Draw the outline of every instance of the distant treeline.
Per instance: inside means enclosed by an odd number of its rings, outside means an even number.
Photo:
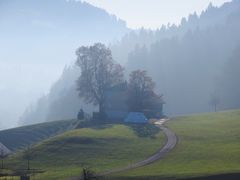
[[[213,111],[209,103],[213,95],[219,97],[219,109],[240,108],[240,85],[239,81],[240,73],[240,22],[240,1],[236,0],[232,2],[226,3],[220,8],[214,7],[210,4],[208,8],[199,17],[195,14],[189,16],[188,19],[183,18],[180,26],[171,25],[163,26],[158,30],[154,31],[142,29],[137,31],[133,31],[125,35],[121,41],[112,43],[110,46],[115,60],[125,65],[126,73],[136,69],[142,69],[147,70],[157,84],[159,92],[164,93],[164,98],[167,103],[164,108],[166,114],[171,115],[191,113]],[[92,111],[94,107],[86,107],[78,98],[75,86],[75,82],[80,73],[74,65],[65,69],[63,74],[59,81],[54,85],[49,94],[41,99],[31,108],[25,112],[21,119],[24,123],[62,119],[70,118],[74,118],[77,112],[81,106],[90,112]]]
[[[212,111],[212,107],[209,105],[212,96],[217,96],[219,100],[219,109],[240,108],[239,100],[240,96],[238,93],[240,88],[239,82],[240,62],[240,22],[240,1],[235,1],[226,3],[220,8],[214,7],[210,4],[208,8],[199,17],[195,14],[190,15],[187,19],[183,18],[180,26],[171,25],[163,26],[158,31],[153,31],[141,29],[137,32],[131,32],[124,37],[121,42],[111,46],[115,60],[126,62],[126,68],[129,72],[135,69],[144,69],[148,71],[158,86],[159,91],[164,94],[164,98],[167,103],[164,109],[166,113],[171,115]]]

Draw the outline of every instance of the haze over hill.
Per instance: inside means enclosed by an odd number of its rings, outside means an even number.
[[[183,0],[179,1],[173,0],[169,0],[165,1],[161,0],[119,0],[111,0],[113,1],[105,0],[83,0],[90,3],[96,6],[104,9],[108,12],[112,13],[126,21],[128,27],[135,29],[141,28],[143,27],[147,29],[157,29],[163,24],[167,25],[168,23],[173,24],[180,25],[182,17],[187,17],[190,13],[195,11],[199,15],[205,9],[211,1],[213,5],[219,7],[225,2],[228,2],[232,0]]]
[[[117,180],[138,179],[201,180],[240,179],[240,33],[240,0],[170,0],[166,1],[152,0],[0,0],[0,179],[64,180],[69,179],[113,179]],[[102,10],[98,5],[104,2],[111,7],[128,11],[132,9],[124,22],[120,17],[118,11],[109,11],[106,5]],[[129,21],[132,13],[136,27],[142,24],[142,28],[129,30]],[[174,23],[170,20],[164,25],[167,19],[184,12],[188,9],[188,15],[175,17]],[[165,18],[160,15],[162,10],[167,12]],[[115,16],[108,13],[112,12],[116,12]],[[155,14],[152,19],[148,14]],[[144,21],[148,16],[149,22]],[[196,10],[192,5],[197,5]]]
[[[209,104],[212,97],[216,95],[220,102],[218,108],[222,109],[239,108],[239,103],[240,95],[235,92],[239,90],[239,80],[237,80],[239,76],[239,55],[240,41],[240,1],[237,0],[230,3],[225,3],[222,7],[218,8],[214,7],[210,4],[207,10],[202,13],[199,17],[195,14],[189,16],[188,20],[183,19],[180,27],[172,26],[167,29],[163,27],[157,32],[142,31],[138,34],[132,34],[124,38],[114,49],[122,49],[121,59],[126,59],[128,70],[139,69],[145,69],[149,71],[158,85],[159,91],[164,94],[164,98],[167,103],[165,107],[165,112],[170,115],[174,115],[183,114],[212,111],[213,107]],[[230,64],[231,58],[235,65],[228,66],[228,72],[226,72],[226,64]]]
[[[101,42],[108,43],[119,38],[129,30],[126,27],[125,22],[108,13],[102,9],[94,7],[86,3],[73,1],[59,0],[43,0],[39,1],[31,0],[0,0],[0,37],[1,41],[0,46],[0,104],[0,129],[8,127],[15,126],[18,119],[27,106],[48,91],[50,87],[59,77],[65,65],[73,62],[75,58],[74,53],[77,47],[84,44],[91,44],[94,42]]]
[[[240,1],[236,0],[225,4],[219,8],[210,5],[200,16],[194,13],[187,18],[183,18],[180,26],[162,26],[159,30],[153,31],[143,29],[136,31],[132,31],[124,36],[119,42],[111,43],[110,47],[113,53],[114,59],[126,65],[126,72],[139,68],[148,70],[158,85],[159,92],[164,94],[164,98],[167,103],[164,109],[167,115],[171,115],[211,111],[212,107],[208,104],[212,95],[220,97],[221,101],[220,108],[224,109],[240,107],[237,101],[239,98],[238,90],[239,64],[239,54],[233,52],[238,52],[240,39]],[[75,118],[78,109],[82,106],[90,112],[93,107],[85,107],[81,102],[77,95],[75,81],[80,72],[73,65],[65,70],[62,76],[59,80],[53,87],[49,95],[44,97],[40,101],[25,112],[21,119],[22,123],[32,123],[40,121],[44,121],[55,120],[65,118]],[[228,84],[226,87],[222,84]]]

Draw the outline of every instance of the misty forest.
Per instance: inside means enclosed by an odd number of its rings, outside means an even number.
[[[173,25],[168,27],[164,26],[155,31],[141,29],[137,31],[133,31],[125,29],[126,34],[118,42],[110,42],[109,46],[113,55],[113,59],[123,65],[126,73],[136,69],[147,70],[152,76],[157,83],[157,88],[159,93],[163,94],[166,102],[164,112],[169,115],[178,115],[213,111],[209,103],[213,95],[218,96],[221,102],[218,107],[222,109],[240,108],[239,99],[240,88],[237,81],[238,77],[237,60],[239,56],[240,49],[239,36],[240,27],[239,22],[240,18],[239,5],[237,1],[219,8],[216,8],[209,5],[208,9],[202,13],[199,18],[196,14],[189,15],[188,19],[183,18],[180,26]],[[54,83],[49,93],[43,96],[37,101],[27,108],[20,118],[20,124],[26,124],[47,121],[74,118],[77,110],[82,106],[90,113],[95,109],[87,104],[85,106],[77,97],[76,86],[75,82],[80,73],[74,64],[66,64],[62,74],[58,81]],[[69,101],[72,103],[65,103]]]
[[[114,10],[114,5],[106,0],[106,8],[94,5],[94,1],[60,0],[43,0],[39,1],[29,0],[0,0],[0,159],[0,178],[25,180],[34,179],[58,180],[63,179],[165,179],[205,179],[210,180],[221,179],[240,179],[240,51],[240,0],[225,1],[218,6],[209,0],[206,7],[199,12],[192,10],[178,22],[156,23],[157,28],[148,27],[143,23],[141,27],[135,28],[130,27],[128,19],[122,19],[107,10],[110,6]],[[158,3],[158,11],[162,11],[161,7],[165,2],[151,0],[150,4]],[[185,1],[182,6],[191,6]],[[141,5],[135,1],[136,7]]]

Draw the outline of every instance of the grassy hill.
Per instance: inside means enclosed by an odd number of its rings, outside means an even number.
[[[54,137],[42,142],[31,148],[30,155],[31,159],[31,168],[39,168],[45,171],[45,173],[34,176],[34,179],[38,179],[59,180],[68,178],[72,176],[76,176],[80,175],[83,167],[89,167],[96,172],[102,172],[107,170],[125,166],[144,159],[155,153],[164,143],[164,134],[156,127],[152,125],[134,125],[129,126],[123,125],[101,125],[96,127],[88,128],[76,129]],[[19,153],[7,159],[6,165],[10,168],[26,168],[26,161],[24,158],[24,152],[19,152]]]
[[[140,161],[153,154],[157,149],[163,145],[165,141],[165,137],[163,133],[151,125],[137,125],[133,126],[119,125],[100,125],[95,127],[72,130],[48,139],[32,147],[30,151],[31,162],[31,168],[43,169],[44,173],[33,176],[36,180],[40,179],[59,180],[77,176],[81,173],[83,167],[89,167],[96,172],[103,172],[107,170],[123,167],[132,163]],[[236,179],[236,176],[231,174],[240,173],[240,109],[234,111],[230,111],[180,117],[175,118],[166,125],[177,134],[179,138],[179,142],[175,149],[160,161],[147,166],[126,172],[105,177],[105,179],[181,179],[200,177],[201,178],[213,175],[230,174],[230,176],[217,177],[209,179],[231,179]],[[26,168],[26,159],[23,157],[27,154],[23,151],[10,157],[5,161],[5,165],[10,168]]]
[[[50,122],[39,124],[10,129],[6,130],[0,131],[0,142],[7,146],[11,151],[15,151],[24,148],[28,146],[39,142],[50,137],[66,131],[72,128],[76,122],[76,120],[70,120],[68,121],[60,121]]]
[[[160,161],[148,166],[110,177],[110,179],[154,179],[175,179],[201,177],[219,174],[223,174],[240,173],[240,110],[230,111],[190,116],[176,118],[172,121],[168,122],[167,125],[170,129],[176,132],[179,137],[179,141],[177,147],[164,158]],[[221,177],[217,176],[209,179],[231,179],[231,174],[229,177],[225,176]],[[233,176],[232,179],[238,179],[240,176]]]

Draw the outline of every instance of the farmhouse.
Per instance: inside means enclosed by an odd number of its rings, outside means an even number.
[[[128,112],[128,107],[126,103],[127,101],[127,83],[123,83],[119,85],[111,88],[107,91],[106,95],[105,112],[108,118],[114,120],[120,121],[124,119],[127,116]]]
[[[109,120],[110,119],[116,121],[122,121],[128,116],[129,112],[127,101],[127,83],[123,83],[119,85],[111,88],[107,91],[106,96],[105,108],[105,112]],[[163,101],[161,96],[154,96],[146,102],[143,103],[148,107],[144,109],[143,112],[138,112],[141,113],[148,118],[161,118],[163,115],[163,105],[166,103]]]

